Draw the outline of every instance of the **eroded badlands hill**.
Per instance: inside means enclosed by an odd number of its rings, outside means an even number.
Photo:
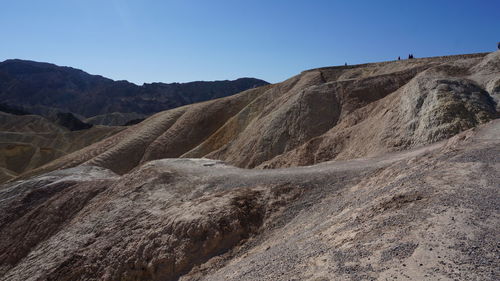
[[[255,167],[268,168],[308,165],[335,159],[349,159],[408,149],[442,140],[497,117],[498,106],[495,100],[500,92],[500,52],[492,53],[408,60],[343,67],[333,67],[310,70],[281,83],[248,90],[234,96],[182,107],[159,113],[119,134],[52,163],[35,172],[39,173],[61,168],[68,168],[84,163],[110,169],[119,174],[125,173],[141,164],[156,159],[181,157],[218,159],[239,167],[251,168]]]
[[[56,124],[43,117],[36,115],[15,115],[3,112],[0,112],[0,183],[2,183],[32,169],[36,168],[62,156],[80,149],[110,136],[124,129],[123,127],[95,126],[89,129],[75,131],[71,131],[67,128]]]
[[[249,90],[234,96],[182,107],[159,113],[110,137],[23,174],[0,187],[0,280],[366,280],[499,280],[500,274],[499,232],[500,224],[500,122],[496,100],[500,93],[500,51],[495,53],[433,58],[309,70],[282,83]]]
[[[6,185],[0,191],[0,279],[5,280],[296,280],[498,280],[500,273],[498,244],[500,221],[500,121],[495,120],[477,129],[469,130],[447,141],[415,150],[356,160],[328,162],[308,167],[267,170],[246,170],[226,165],[219,161],[204,159],[167,159],[150,161],[122,177],[105,168],[86,165],[54,172],[28,180]]]

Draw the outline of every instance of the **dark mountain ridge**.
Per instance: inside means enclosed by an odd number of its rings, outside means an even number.
[[[149,115],[161,111],[184,105],[227,96],[252,88],[269,84],[265,81],[253,78],[242,78],[234,80],[214,81],[198,81],[186,83],[153,83],[140,86],[124,80],[116,81],[97,75],[92,75],[76,68],[58,66],[54,64],[15,59],[0,62],[0,99],[3,103],[13,106],[20,107],[30,112],[47,116],[56,112],[70,112],[81,118],[86,118],[116,112]]]

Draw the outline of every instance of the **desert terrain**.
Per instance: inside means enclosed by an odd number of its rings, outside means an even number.
[[[67,152],[31,169],[8,175],[8,181],[0,186],[0,280],[385,280],[498,280],[500,276],[500,126],[498,101],[500,96],[500,51],[489,53],[426,58],[307,70],[283,82],[250,89],[235,95],[183,106],[157,113],[141,122],[112,132],[95,132],[97,138],[88,145],[71,141],[64,144]]]

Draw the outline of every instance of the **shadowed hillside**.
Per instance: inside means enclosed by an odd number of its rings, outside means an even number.
[[[59,112],[71,112],[81,119],[114,113],[133,114],[147,116],[160,111],[184,105],[227,96],[252,88],[268,84],[264,81],[252,78],[243,78],[232,81],[225,81],[177,83],[168,84],[162,83],[145,84],[141,86],[125,81],[115,81],[96,75],[91,75],[83,71],[68,67],[62,67],[47,63],[21,60],[7,60],[0,63],[0,100],[4,103],[24,108],[26,111],[47,116]],[[110,124],[98,123],[99,120],[106,121],[106,117],[94,120],[93,124],[116,125],[122,125],[132,119],[127,119],[123,124]],[[139,118],[132,115],[133,120]]]

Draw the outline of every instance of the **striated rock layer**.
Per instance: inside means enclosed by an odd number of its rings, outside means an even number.
[[[110,169],[119,174],[125,173],[141,164],[156,159],[181,157],[218,159],[239,167],[250,168],[272,168],[307,165],[335,159],[349,159],[408,149],[439,141],[498,117],[496,98],[500,76],[500,52],[493,53],[419,59],[352,66],[323,68],[310,70],[281,83],[248,90],[233,96],[161,112],[114,136],[54,162],[32,173],[37,174],[61,168],[68,168],[84,163]]]

